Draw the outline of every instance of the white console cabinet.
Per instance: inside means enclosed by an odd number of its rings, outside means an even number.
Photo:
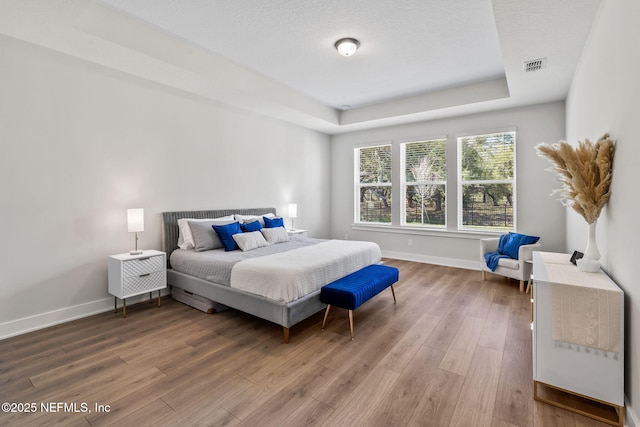
[[[533,252],[533,286],[532,309],[534,399],[541,401],[588,416],[613,425],[623,426],[624,415],[624,293],[604,272],[591,273],[581,272],[569,261],[571,255],[545,252]],[[599,415],[585,412],[541,396],[540,387],[549,387],[602,403],[615,409],[618,419],[607,419]]]

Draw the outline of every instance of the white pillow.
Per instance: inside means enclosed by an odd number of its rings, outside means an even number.
[[[270,244],[274,244],[286,242],[290,241],[290,237],[285,228],[283,227],[275,227],[273,228],[264,228],[260,230],[266,240]]]
[[[217,220],[234,221],[234,215],[228,215],[220,218],[202,219],[184,218],[180,219],[179,218],[177,222],[179,229],[178,247],[181,249],[194,249],[195,245],[192,233],[187,221],[194,221],[198,222],[203,221],[210,221]]]
[[[243,251],[247,251],[262,247],[270,245],[265,239],[260,231],[255,231],[253,232],[249,232],[234,234],[232,237],[235,241],[239,248]]]
[[[245,215],[235,214],[235,220],[239,221],[241,223],[245,223],[254,222],[252,221],[258,220],[263,227],[265,226],[264,220],[263,217],[265,217],[272,218],[276,216],[272,213],[266,213],[262,215]]]

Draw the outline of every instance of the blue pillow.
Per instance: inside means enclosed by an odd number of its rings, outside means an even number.
[[[232,236],[242,232],[240,228],[239,222],[235,222],[225,225],[212,225],[212,227],[218,236],[226,252],[227,251],[232,251],[238,249],[238,247],[235,241]]]
[[[500,236],[499,240],[498,251],[496,251],[500,254],[502,254],[506,255],[505,248],[508,243],[510,239],[511,233],[507,233]]]
[[[240,224],[240,228],[242,232],[249,232],[258,231],[262,229],[262,226],[258,220],[253,221],[248,223]]]
[[[533,244],[539,241],[539,237],[535,236],[530,236],[522,234],[509,232],[509,233],[500,237],[499,248],[499,253],[506,255],[513,259],[518,259],[518,254],[520,246],[525,245]]]
[[[278,217],[274,218],[263,217],[265,224],[265,228],[269,228],[284,227],[284,222],[282,217]]]

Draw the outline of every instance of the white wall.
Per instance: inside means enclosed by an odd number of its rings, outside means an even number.
[[[0,248],[0,337],[110,308],[113,303],[107,292],[107,256],[133,249],[133,235],[126,232],[126,208],[145,208],[145,232],[139,233],[141,249],[161,249],[161,211],[272,206],[282,210],[290,201],[298,204],[297,228],[309,228],[312,236],[329,237],[330,140],[327,135],[274,120],[208,103],[200,98],[0,35],[0,234],[4,240]]]
[[[555,142],[564,138],[565,130],[564,102],[557,102],[535,106],[452,118],[340,135],[332,137],[332,224],[331,233],[334,238],[343,238],[347,233],[350,239],[371,240],[378,243],[386,256],[419,261],[472,268],[479,268],[479,235],[457,236],[452,233],[426,235],[407,231],[382,232],[357,230],[353,228],[354,173],[353,147],[361,144],[447,136],[449,140],[448,156],[455,155],[456,135],[474,132],[493,132],[515,128],[517,132],[517,229],[521,232],[540,236],[544,251],[564,251],[565,218],[564,207],[549,194],[557,185],[554,175],[545,171],[550,165],[536,154],[534,147],[541,142]],[[448,201],[449,207],[455,205],[455,199],[451,197]],[[455,223],[455,219],[448,215],[448,221]],[[408,245],[409,238],[413,241],[413,246]]]
[[[572,84],[567,103],[567,140],[573,143],[588,138],[593,141],[608,131],[613,139],[617,140],[610,202],[605,208],[598,222],[598,246],[603,256],[601,260],[603,267],[625,292],[625,391],[628,401],[627,425],[639,426],[640,402],[640,289],[635,266],[638,252],[637,243],[640,239],[638,184],[640,177],[638,162],[640,158],[640,84],[637,76],[640,65],[640,32],[637,25],[640,20],[640,1],[603,1]],[[587,227],[583,219],[573,212],[568,212],[567,242],[569,248],[586,248]]]

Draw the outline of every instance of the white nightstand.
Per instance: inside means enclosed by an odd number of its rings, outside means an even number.
[[[160,293],[161,289],[165,289],[167,285],[166,274],[166,253],[154,250],[144,250],[142,254],[134,255],[127,253],[110,256],[108,260],[108,290],[110,294],[114,295],[114,313],[117,313],[117,298],[123,299],[123,317],[126,317],[126,298],[131,297],[149,292],[151,301],[153,291],[158,291],[158,306],[160,306]]]
[[[308,230],[300,229],[293,229],[292,231],[290,228],[287,232],[291,239],[306,238],[308,237]]]

